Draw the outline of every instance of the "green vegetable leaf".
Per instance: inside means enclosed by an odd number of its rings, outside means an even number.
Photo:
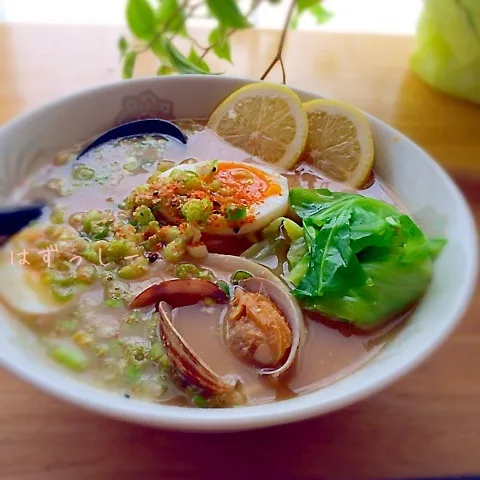
[[[213,44],[212,51],[216,54],[218,58],[227,60],[232,64],[230,41],[227,34],[226,28],[220,25],[210,32],[208,40],[211,46]]]
[[[321,3],[322,0],[297,0],[297,8],[299,13],[301,13],[305,10],[310,8],[320,3]]]
[[[327,189],[321,189],[311,190],[300,188],[294,188],[290,190],[289,197],[290,204],[299,217],[303,219],[306,218],[311,217],[333,206],[334,210],[341,208],[343,203],[349,201],[349,198],[345,196],[345,194],[338,192],[332,192]]]
[[[297,287],[296,293],[299,298],[305,297],[320,296],[332,291],[345,292],[350,288],[363,285],[367,280],[364,272],[351,247],[350,228],[351,208],[347,207],[341,210],[336,216],[330,217],[329,221],[324,224],[321,229],[315,228],[305,228],[308,239],[307,244],[310,244],[309,253],[309,268]],[[308,225],[309,221],[304,222]]]
[[[200,57],[196,51],[192,46],[189,54],[187,58],[195,65],[207,72],[210,72],[210,69],[206,62]]]
[[[180,6],[178,0],[160,0],[160,2],[156,13],[157,23],[168,32],[174,32],[186,37],[187,33],[185,27],[185,11]]]
[[[118,41],[118,48],[120,52],[121,56],[123,56],[126,52],[128,49],[128,42],[125,36],[121,36]]]
[[[325,189],[311,190],[295,188],[290,191],[290,203],[295,212],[303,219],[303,243],[297,238],[291,245],[287,255],[291,269],[287,279],[296,287],[293,291],[307,309],[316,310],[332,318],[352,322],[361,328],[369,328],[405,311],[422,295],[431,280],[433,269],[432,260],[446,242],[442,239],[428,240],[411,218],[401,212],[394,206],[381,201],[355,194],[335,193]]]
[[[135,66],[137,56],[136,52],[131,51],[127,53],[126,53],[123,60],[122,76],[124,79],[128,79],[132,77],[134,68]]]
[[[156,24],[155,14],[148,0],[128,0],[126,7],[126,17],[128,26],[133,34],[138,38],[142,40],[149,40],[156,34]]]
[[[210,72],[196,65],[190,60],[182,54],[170,40],[166,39],[165,42],[165,50],[171,63],[173,68],[177,70],[179,73],[186,74],[206,74],[210,73]]]
[[[323,24],[328,22],[334,15],[333,13],[325,9],[322,5],[318,4],[319,5],[314,5],[309,8],[308,10],[310,13],[315,19],[317,24]]]
[[[235,0],[204,0],[211,15],[217,19],[223,26],[238,29],[242,29],[251,27],[251,25],[247,18],[242,14]]]

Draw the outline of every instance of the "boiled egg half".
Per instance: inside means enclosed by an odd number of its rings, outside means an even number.
[[[203,230],[207,233],[217,235],[243,235],[262,229],[275,219],[286,214],[288,209],[288,196],[289,192],[287,179],[277,172],[262,165],[240,162],[215,160],[190,164],[183,164],[168,170],[160,176],[164,179],[168,178],[174,181],[190,178],[190,183],[195,185],[185,193],[193,199],[203,199],[208,215],[205,220]],[[186,209],[182,209],[184,216]]]

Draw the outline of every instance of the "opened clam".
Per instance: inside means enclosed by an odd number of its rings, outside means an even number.
[[[291,367],[295,360],[301,340],[303,319],[296,303],[290,298],[290,294],[278,285],[264,278],[252,277],[241,282],[235,290],[235,294],[225,321],[225,340],[230,349],[245,360],[264,367],[258,371],[263,375],[279,376],[284,373]]]
[[[298,305],[284,284],[266,268],[244,258],[212,254],[200,264],[216,272],[228,272],[230,277],[235,277],[234,272],[248,272],[251,276],[229,286],[232,296],[231,300],[217,284],[204,279],[179,279],[167,280],[151,286],[139,294],[129,306],[136,308],[156,304],[160,316],[159,333],[174,374],[209,398],[213,398],[224,406],[245,403],[245,389],[235,372],[222,376],[216,373],[180,333],[174,322],[174,309],[200,303],[225,305],[221,319],[223,333],[220,337],[224,344],[226,354],[235,356],[261,376],[277,377],[285,373],[294,363],[305,331],[303,319]]]
[[[188,383],[198,388],[205,396],[209,397],[214,396],[225,404],[229,404],[242,403],[241,385],[234,379],[230,382],[217,375],[192,349],[174,326],[171,319],[171,309],[169,305],[164,302],[159,302],[157,309],[160,315],[159,329],[161,338],[165,348],[166,353],[173,369]]]

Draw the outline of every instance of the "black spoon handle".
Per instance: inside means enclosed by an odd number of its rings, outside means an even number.
[[[42,214],[45,204],[41,203],[35,203],[33,204],[0,208],[0,236],[7,237],[11,236],[19,232],[23,228],[27,226],[30,222],[39,218]]]

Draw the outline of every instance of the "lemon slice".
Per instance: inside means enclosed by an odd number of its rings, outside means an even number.
[[[309,126],[309,132],[306,150],[306,155],[312,163],[330,179],[348,184],[356,188],[365,183],[373,167],[374,151],[372,136],[367,118],[361,111],[345,103],[332,100],[320,99],[306,102],[303,106],[308,118]]]
[[[288,169],[296,163],[304,149],[308,132],[308,122],[299,97],[286,86],[261,82],[249,84],[236,91],[224,100],[212,114],[207,125],[229,143],[280,168]]]

